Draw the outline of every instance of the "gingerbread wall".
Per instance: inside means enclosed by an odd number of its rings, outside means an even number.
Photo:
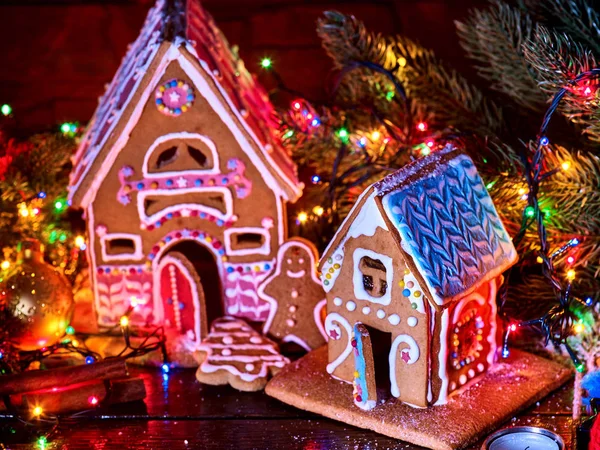
[[[197,241],[212,252],[225,279],[244,277],[250,277],[250,284],[265,277],[270,270],[281,239],[285,234],[284,223],[278,215],[286,214],[282,199],[266,185],[264,176],[243,151],[229,128],[224,124],[198,90],[192,108],[178,117],[168,117],[157,109],[154,98],[155,89],[166,81],[175,78],[191,83],[189,77],[176,62],[172,62],[156,86],[151,87],[152,94],[146,104],[135,128],[104,179],[88,212],[89,234],[94,237],[92,258],[95,262],[96,285],[100,291],[98,295],[100,321],[106,323],[114,322],[127,304],[127,298],[133,295],[139,298],[144,307],[139,308],[140,321],[152,320],[152,274],[157,262],[174,243],[187,239]],[[252,185],[244,199],[231,187],[233,213],[238,217],[231,228],[253,227],[267,229],[271,244],[267,255],[227,255],[224,249],[225,241],[224,234],[227,224],[213,218],[190,214],[186,217],[178,214],[163,218],[159,223],[141,229],[136,200],[140,190],[148,190],[149,182],[142,177],[142,164],[146,153],[157,138],[178,132],[195,133],[209,138],[216,146],[222,175],[203,180],[220,185],[229,175],[228,161],[237,158],[246,168],[240,176]],[[102,256],[101,237],[99,233],[123,233],[139,235],[142,241],[140,258],[118,261],[105,261]],[[254,310],[247,304],[249,317],[263,320],[269,305],[253,305],[261,307]],[[126,184],[131,202],[125,204],[118,201]],[[133,171],[127,179],[123,179],[123,167],[130,167]],[[118,131],[109,141],[109,145],[119,137]],[[226,280],[223,289],[227,295],[228,287]],[[120,294],[119,285],[128,292]],[[241,285],[241,291],[252,287]],[[174,187],[178,180],[175,176],[172,181]],[[117,299],[118,306],[110,297]]]
[[[352,336],[342,322],[346,321],[351,329],[355,323],[362,323],[378,330],[391,334],[391,350],[395,355],[395,373],[390,366],[390,378],[397,379],[397,392],[400,400],[419,406],[427,406],[427,390],[429,374],[429,304],[415,276],[408,268],[390,232],[378,227],[372,236],[363,235],[356,238],[351,238],[344,244],[344,257],[333,287],[327,294],[328,319],[325,324],[329,335],[329,372],[333,367],[332,376],[352,383],[354,376],[354,355],[347,351]],[[392,259],[393,274],[388,287],[391,302],[386,305],[358,299],[362,295],[356,291],[353,279],[355,271],[354,253],[363,249],[380,255],[384,255]],[[348,357],[342,358],[346,351]],[[332,337],[331,329],[335,330]]]

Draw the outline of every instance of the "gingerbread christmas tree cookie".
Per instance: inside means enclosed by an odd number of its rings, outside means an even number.
[[[256,332],[242,320],[229,317],[223,317],[214,322],[208,335],[199,346],[195,356],[200,364],[196,376],[199,381],[206,384],[217,385],[229,384],[236,389],[243,391],[257,391],[263,389],[267,382],[268,376],[274,374],[290,361],[279,353],[277,344]]]
[[[270,303],[270,312],[262,332],[282,342],[294,342],[309,351],[323,345],[326,340],[321,315],[326,303],[324,291],[315,271],[317,252],[312,243],[300,238],[292,238],[281,246],[278,251],[275,272],[260,285],[258,291],[259,297]]]

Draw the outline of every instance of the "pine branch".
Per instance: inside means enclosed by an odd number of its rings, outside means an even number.
[[[600,55],[600,16],[596,11],[594,7],[590,6],[586,0],[549,0],[540,3],[543,9],[559,21],[561,25],[557,27],[559,31],[566,33],[593,50],[596,55]]]
[[[539,87],[550,96],[568,84],[578,74],[597,66],[596,59],[590,50],[582,45],[572,40],[569,36],[552,32],[543,26],[538,25],[531,39],[525,43],[523,48],[525,57],[535,71]],[[599,103],[596,93],[598,81],[592,81],[578,86],[574,86],[571,90],[563,99],[561,110],[572,122],[582,127],[583,131],[592,141],[600,142],[600,127],[597,120]],[[590,88],[590,95],[586,97],[584,93],[587,86]],[[583,96],[586,100],[582,101]]]
[[[330,11],[325,13],[325,18],[319,19],[317,31],[322,40],[323,46],[333,61],[336,69],[341,70],[345,67],[356,62],[367,61],[379,65],[394,74],[403,84],[407,94],[411,101],[430,112],[438,123],[453,127],[463,132],[473,132],[481,136],[493,136],[501,129],[503,122],[501,110],[455,71],[447,68],[435,56],[433,52],[402,36],[387,38],[379,34],[369,32],[362,22],[353,17],[346,16],[340,13]],[[348,78],[347,83],[357,83],[367,75],[363,72]]]
[[[545,99],[538,89],[533,71],[524,58],[522,44],[531,38],[533,30],[533,22],[529,16],[499,0],[494,0],[488,10],[471,10],[471,17],[465,22],[455,22],[462,46],[469,57],[477,63],[476,68],[481,77],[491,82],[491,88],[510,97],[518,105],[532,111],[537,112],[542,109]]]

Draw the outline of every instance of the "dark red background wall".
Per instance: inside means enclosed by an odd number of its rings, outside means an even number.
[[[146,0],[97,1],[71,0],[3,0],[0,6],[0,104],[9,103],[14,109],[13,125],[19,130],[30,131],[46,129],[64,121],[88,122],[106,83],[110,81],[129,43],[135,39],[152,1]],[[430,0],[374,0],[368,1],[302,0],[206,0],[202,3],[214,17],[231,43],[239,45],[241,55],[252,72],[260,72],[258,64],[262,56],[271,56],[277,69],[289,87],[304,93],[309,98],[323,99],[325,95],[325,79],[332,66],[321,48],[315,32],[315,20],[326,10],[333,9],[352,14],[365,22],[372,30],[388,34],[404,34],[435,50],[443,59],[461,71],[472,74],[460,48],[453,21],[465,17],[469,8],[486,6],[483,0],[452,1]],[[268,86],[272,86],[272,79],[263,73],[260,79]]]

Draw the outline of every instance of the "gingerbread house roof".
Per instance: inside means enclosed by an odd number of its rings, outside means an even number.
[[[517,253],[471,158],[449,145],[442,150],[409,164],[371,186],[359,200],[345,221],[354,222],[360,220],[360,211],[370,209],[369,218],[375,225],[383,220],[379,226],[396,234],[400,249],[414,264],[427,286],[431,299],[440,307],[474,291],[483,283],[498,276],[517,261]],[[322,263],[348,238],[344,235],[352,228],[342,225],[323,256]]]
[[[114,133],[122,117],[128,115],[138,99],[136,93],[147,73],[152,69],[162,44],[168,43],[177,48],[183,47],[212,78],[224,99],[235,113],[242,126],[260,150],[259,157],[273,177],[288,201],[295,201],[301,194],[303,186],[298,180],[296,167],[281,143],[276,115],[265,91],[247,70],[243,62],[229,44],[210,16],[202,7],[198,0],[158,0],[149,12],[140,34],[130,47],[113,79],[102,96],[74,157],[69,187],[69,200],[86,207],[85,194],[94,184],[91,179],[97,176],[98,167],[91,171],[94,162],[105,158],[109,150],[105,144],[115,138]]]

